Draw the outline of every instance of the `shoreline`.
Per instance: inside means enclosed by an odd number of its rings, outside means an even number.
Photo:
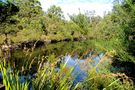
[[[84,37],[80,37],[78,38],[72,38],[74,39],[69,38],[65,38],[61,40],[51,39],[53,40],[34,40],[26,41],[18,43],[12,44],[2,44],[0,45],[0,49],[3,51],[11,50],[12,52],[12,50],[21,49],[27,48],[36,47],[36,48],[42,46],[46,44],[51,44],[61,42],[68,42],[72,41],[75,42],[88,40]]]

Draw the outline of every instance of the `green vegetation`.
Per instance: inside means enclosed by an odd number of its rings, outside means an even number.
[[[129,62],[135,64],[135,4],[135,0],[116,0],[114,3],[113,10],[104,16],[103,18],[99,16],[94,16],[94,13],[86,13],[84,14],[80,12],[77,14],[69,15],[70,19],[68,22],[65,18],[62,9],[58,6],[53,5],[45,12],[42,10],[40,2],[37,0],[5,0],[5,2],[0,1],[0,49],[0,57],[1,61],[0,66],[0,70],[2,74],[3,79],[3,83],[6,89],[7,90],[28,90],[30,84],[32,84],[32,90],[70,90],[71,88],[74,90],[78,89],[82,90],[96,90],[100,89],[107,90],[134,90],[135,88],[134,81],[133,77],[129,78],[127,73],[123,72],[123,70],[119,70],[115,73],[113,62],[118,61],[121,63],[125,62]],[[95,49],[94,53],[105,52],[106,57],[102,59],[97,65],[91,69],[87,71],[88,75],[82,82],[78,82],[75,86],[72,86],[75,78],[71,75],[75,67],[69,68],[62,64],[59,65],[60,71],[56,71],[57,64],[60,59],[60,55],[64,55],[67,53],[71,53],[71,55],[78,54],[82,60],[83,56],[90,51],[94,51],[92,50]],[[39,50],[34,45],[33,48],[22,47],[25,49],[20,52],[13,51],[8,48],[8,50],[3,50],[1,45],[16,45],[20,43],[28,42],[36,40],[47,41],[55,40],[61,42],[54,44],[46,44],[45,48],[41,46]],[[27,76],[31,73],[36,73],[36,78],[32,78],[32,80],[27,80],[22,84],[19,80],[19,78],[22,74]],[[100,72],[96,72],[96,67],[101,68]],[[62,42],[70,39],[73,43],[69,42]],[[112,62],[109,65],[107,61]],[[75,41],[81,41],[83,42],[73,42]],[[135,76],[134,74],[130,76]],[[5,60],[3,64],[4,58]],[[31,67],[35,67],[34,69]]]
[[[37,70],[36,77],[31,79],[32,80],[28,80],[29,76],[29,74],[25,74],[26,76],[25,80],[24,82],[20,81],[21,74],[26,72],[24,68],[22,68],[21,72],[13,69],[9,66],[10,67],[7,67],[5,62],[0,64],[0,70],[4,72],[2,72],[3,76],[3,83],[5,86],[6,90],[28,90],[28,87],[31,87],[32,90],[66,90],[73,89],[71,90],[81,89],[90,90],[88,89],[96,90],[101,89],[106,90],[110,89],[123,90],[133,90],[134,88],[132,80],[129,78],[124,74],[117,73],[117,74],[110,73],[108,70],[109,70],[109,65],[107,69],[107,66],[105,71],[104,66],[104,61],[106,61],[106,59],[104,56],[101,60],[96,66],[87,71],[89,73],[87,78],[84,79],[84,81],[82,81],[72,86],[74,82],[76,76],[72,76],[71,73],[73,72],[74,68],[74,67],[69,68],[69,67],[66,66],[66,64],[61,64],[58,71],[56,70],[57,64],[58,61],[59,63],[59,60],[54,61],[56,62],[52,62],[49,60],[50,56],[48,59],[47,63],[43,61],[47,59],[44,57],[43,56],[42,60],[38,60],[40,61]],[[98,72],[96,71],[96,67],[98,67],[101,69],[100,72]],[[30,69],[33,62],[28,66]],[[56,58],[50,58],[53,60]],[[109,52],[105,54],[107,55]],[[88,64],[87,62],[86,64]],[[48,64],[49,63],[51,64]],[[29,72],[30,74],[30,71]]]

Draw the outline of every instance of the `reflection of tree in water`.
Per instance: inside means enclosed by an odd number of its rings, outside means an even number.
[[[61,56],[66,56],[64,55],[69,54],[74,57],[75,56],[79,57],[83,55],[84,52],[88,51],[89,48],[94,47],[88,42],[90,41],[87,41],[83,42],[61,42],[53,44],[47,44],[41,47],[35,48],[32,52],[31,48],[27,48],[27,50],[17,50],[12,53],[12,62],[15,61],[17,65],[18,69],[20,65],[21,67],[23,63],[24,64],[25,62],[29,63],[32,62],[33,59],[36,66],[37,64],[35,63],[38,63],[41,59],[42,56],[47,57],[53,55],[54,55],[55,59],[51,61],[56,61],[54,60]]]

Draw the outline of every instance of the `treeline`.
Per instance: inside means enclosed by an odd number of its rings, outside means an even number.
[[[3,34],[8,35],[12,40],[14,42],[20,42],[30,40],[35,40],[42,39],[44,40],[57,39],[59,40],[67,38],[73,39],[71,38],[78,37],[87,36],[91,25],[90,24],[90,20],[88,16],[84,14],[79,13],[78,15],[72,15],[70,16],[71,20],[69,21],[65,20],[63,13],[60,7],[54,5],[49,8],[46,12],[43,12],[40,2],[36,0],[17,0],[13,2],[9,1],[3,2],[1,2],[1,10],[2,12],[0,18],[1,16],[0,33]]]
[[[36,0],[5,0],[4,2],[0,1],[0,34],[1,32],[0,38],[1,36],[0,42],[3,43],[5,38],[5,36],[9,38],[10,38],[11,43],[21,42],[35,40],[53,40],[51,39],[61,40],[66,38],[70,38],[71,40],[74,38],[85,38],[95,40],[95,46],[101,48],[106,51],[113,51],[114,56],[119,57],[121,57],[116,59],[123,60],[125,60],[134,61],[135,45],[134,47],[135,42],[134,37],[135,39],[135,31],[134,27],[135,25],[134,20],[135,22],[135,15],[134,17],[135,11],[135,5],[134,0],[117,0],[114,2],[114,6],[112,12],[109,13],[102,18],[99,16],[94,16],[94,13],[88,12],[84,14],[81,13],[77,14],[69,15],[70,19],[69,21],[66,20],[60,7],[55,5],[51,6],[48,10],[44,12],[41,7],[40,1]]]
[[[83,45],[78,44],[75,46],[69,43],[67,43],[73,46],[58,45],[54,45],[57,46],[53,48],[56,52],[52,51],[51,52],[53,45],[47,48],[49,52],[45,51],[47,50],[40,49],[34,53],[34,48],[30,49],[25,48],[22,52],[26,53],[22,55],[19,52],[13,55],[22,58],[28,55],[28,59],[19,59],[12,57],[11,60],[14,61],[15,59],[15,64],[11,65],[14,69],[12,73],[12,68],[6,68],[5,64],[0,63],[0,70],[2,71],[3,79],[3,83],[7,90],[9,89],[16,88],[16,87],[24,90],[24,88],[28,89],[32,82],[32,87],[34,90],[43,89],[51,90],[56,89],[62,89],[67,90],[72,89],[73,83],[74,78],[70,77],[72,73],[73,68],[69,71],[63,64],[59,65],[61,70],[56,71],[56,67],[59,62],[59,58],[56,58],[54,54],[47,57],[43,56],[36,57],[36,53],[41,53],[42,51],[46,54],[50,52],[55,53],[63,53],[61,54],[67,53],[67,49],[73,48],[81,52],[82,57],[84,52],[82,52],[78,49],[83,48],[81,49],[85,50],[89,48],[95,49],[94,53],[98,50],[105,54],[98,64],[98,65],[88,70],[88,76],[85,80],[78,83],[74,88],[81,89],[89,90],[90,89],[95,90],[100,89],[107,90],[111,89],[122,90],[134,90],[135,76],[134,70],[135,70],[134,64],[135,60],[135,6],[135,0],[115,0],[112,12],[108,13],[102,18],[99,16],[94,16],[94,13],[89,12],[89,13],[82,14],[81,12],[78,14],[69,15],[70,19],[69,21],[66,20],[60,7],[53,5],[45,12],[42,10],[40,2],[37,0],[4,0],[4,2],[0,0],[0,43],[10,43],[8,44],[17,43],[22,43],[26,41],[49,40],[62,40],[68,38],[72,40],[75,38],[85,38],[90,41],[83,42]],[[19,75],[24,75],[26,74],[31,75],[31,73],[37,72],[35,77],[30,81],[22,83],[19,82]],[[16,67],[20,68],[21,74],[17,73]],[[62,52],[55,49],[62,47]],[[23,64],[23,66],[16,64],[16,62]],[[97,67],[99,67],[101,71],[97,72]],[[109,61],[109,66],[108,63],[108,58],[114,61]],[[62,59],[60,55],[60,60]],[[75,53],[71,51],[73,54]],[[88,45],[91,44],[91,46]],[[38,61],[38,63],[35,62]]]

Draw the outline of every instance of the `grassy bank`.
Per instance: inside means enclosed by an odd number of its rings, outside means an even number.
[[[6,66],[6,63],[0,63],[0,69],[3,75],[3,83],[6,89],[7,90],[28,90],[28,88],[31,88],[33,90],[46,90],[44,89],[51,90],[67,90],[71,89],[74,90],[79,89],[90,90],[88,89],[96,90],[100,89],[105,90],[115,89],[116,90],[133,90],[134,88],[132,81],[132,80],[123,73],[114,73],[110,72],[110,68],[111,66],[108,62],[108,58],[104,57],[102,57],[101,61],[95,66],[85,72],[89,73],[88,74],[86,78],[82,81],[78,82],[74,85],[74,81],[77,74],[74,76],[72,76],[72,73],[74,69],[74,67],[73,67],[70,68],[65,65],[67,64],[61,63],[58,71],[56,70],[57,64],[59,60],[52,60],[46,61],[46,59],[42,58],[42,60],[39,60],[38,67],[34,78],[29,79],[29,76],[31,72],[27,72],[27,75],[25,71],[25,69],[28,68],[28,69],[32,68],[32,66],[33,62],[26,67],[27,66],[21,66],[23,67],[21,71],[16,71],[16,69],[12,69],[14,68],[9,66],[11,65]],[[22,82],[20,78],[22,76],[26,75],[24,76],[26,76],[25,80]],[[98,73],[96,69],[98,67],[100,70]],[[110,52],[109,52],[104,56],[110,55]],[[89,64],[86,60],[86,63],[84,64]],[[46,62],[43,61],[45,60]],[[53,59],[52,57],[51,59]],[[48,61],[48,65],[47,63]],[[52,61],[54,62],[51,62]]]

